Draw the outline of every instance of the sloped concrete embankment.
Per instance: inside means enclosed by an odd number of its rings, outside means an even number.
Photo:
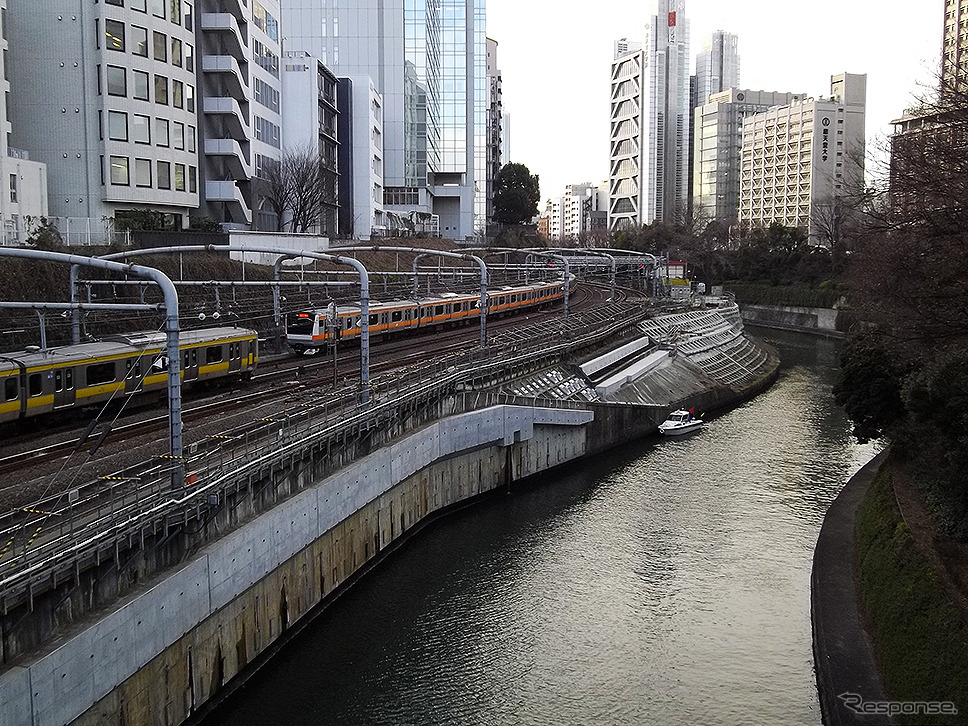
[[[740,310],[745,323],[764,327],[804,332],[836,338],[844,338],[845,322],[843,312],[837,309],[762,305],[744,305]]]

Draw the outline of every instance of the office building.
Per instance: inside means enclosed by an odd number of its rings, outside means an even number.
[[[753,226],[768,226],[773,223],[804,229],[815,243],[824,237],[824,227],[836,212],[838,199],[860,189],[864,179],[866,75],[842,73],[831,77],[830,96],[802,99],[744,119],[740,201],[740,221]]]
[[[494,39],[487,38],[487,70],[489,89],[489,95],[487,125],[487,168],[486,219],[489,224],[493,218],[493,204],[494,186],[502,166],[503,120],[504,120],[502,78],[497,62],[497,55],[498,43]]]
[[[611,75],[610,120],[609,224],[613,230],[658,222],[673,223],[685,218],[688,201],[688,160],[690,75],[689,70],[689,25],[685,15],[685,0],[657,0],[657,14],[653,15],[647,31],[648,39],[644,46],[624,39],[616,43]]]
[[[548,199],[542,218],[547,220],[546,225],[548,239],[558,242],[587,242],[591,237],[602,236],[607,221],[608,183],[604,182],[600,185],[586,183],[566,185],[565,193],[561,196]]]
[[[4,18],[0,26],[0,100],[0,184],[0,225],[0,245],[23,244],[30,232],[40,223],[40,218],[48,216],[47,187],[47,165],[30,160],[28,151],[9,147],[9,140],[12,134],[12,126],[9,119],[8,102],[17,98],[17,88],[12,90],[6,65],[9,57],[7,34],[7,0],[0,0],[0,17]]]
[[[740,62],[738,50],[738,39],[736,35],[718,30],[705,39],[702,51],[696,55],[696,95],[697,105],[704,105],[711,94],[718,93],[730,88],[737,88],[740,84]]]
[[[48,211],[63,232],[72,225],[106,233],[104,219],[123,225],[125,219],[149,210],[175,229],[186,226],[200,204],[199,144],[195,48],[196,11],[193,3],[173,0],[117,0],[95,3],[85,0],[19,1],[7,10],[6,20],[11,92],[9,145],[29,152],[30,158],[47,165]]]
[[[409,217],[411,212],[438,216],[441,235],[461,239],[471,239],[486,221],[487,120],[488,92],[484,0],[362,0],[351,5],[322,4],[315,0],[284,0],[283,17],[287,32],[287,48],[304,50],[318,58],[339,77],[370,77],[383,100],[384,160],[384,209],[397,217]]]
[[[314,220],[307,229],[293,229],[291,225],[285,227],[290,231],[304,231],[327,237],[335,236],[338,231],[338,137],[337,77],[318,60],[304,51],[285,51],[282,68],[282,138],[285,152],[307,160],[317,159],[319,163],[317,187],[303,197],[303,201],[317,207]],[[300,227],[309,220],[308,209],[300,209]]]
[[[383,183],[384,162],[383,157],[383,100],[369,75],[338,79],[339,141],[339,197],[340,231],[341,235],[363,240],[386,233],[388,224],[383,207],[384,194]]]
[[[945,0],[945,11],[942,56],[941,83],[944,92],[955,92],[963,94],[968,90],[968,0]]]
[[[805,94],[780,93],[731,88],[710,96],[707,103],[695,110],[693,126],[695,135],[693,177],[693,217],[704,222],[715,220],[731,223],[738,221],[740,200],[740,178],[743,143],[743,120],[750,116],[768,111],[770,107],[787,105],[805,99]]]

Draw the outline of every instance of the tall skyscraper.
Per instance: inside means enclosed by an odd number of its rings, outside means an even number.
[[[718,93],[730,88],[738,88],[740,83],[740,61],[738,51],[738,39],[736,35],[719,30],[710,35],[704,42],[702,51],[697,54],[696,63],[697,93],[697,105],[704,105],[711,94]]]
[[[689,25],[685,15],[685,0],[657,0],[657,10],[648,27],[645,49],[623,39],[616,44],[611,77],[609,222],[613,230],[660,221],[672,223],[686,215],[688,200],[689,92]]]
[[[438,215],[442,235],[460,239],[471,238],[482,224],[486,213],[487,108],[489,95],[487,76],[485,25],[485,0],[360,0],[350,3],[321,3],[317,0],[282,0],[283,20],[287,38],[287,50],[305,50],[317,57],[338,76],[370,77],[383,100],[384,174],[384,201],[386,211],[407,217],[411,212]]]

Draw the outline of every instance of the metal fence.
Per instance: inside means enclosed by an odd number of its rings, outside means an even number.
[[[36,589],[56,580],[58,572],[77,571],[93,561],[144,541],[144,537],[200,519],[230,491],[242,488],[246,482],[280,462],[299,458],[315,447],[342,440],[356,432],[403,425],[406,414],[418,405],[450,399],[449,412],[472,410],[501,403],[564,408],[583,408],[578,401],[540,400],[463,389],[470,381],[510,375],[526,368],[551,364],[572,350],[600,342],[633,327],[648,311],[641,305],[624,302],[593,312],[572,315],[567,330],[558,322],[532,327],[530,337],[520,339],[514,334],[502,335],[486,348],[457,353],[385,374],[371,382],[369,403],[359,404],[359,391],[353,389],[319,396],[290,405],[273,416],[200,442],[189,449],[188,476],[185,487],[177,492],[170,487],[173,462],[162,457],[127,469],[0,516],[0,603],[32,596]]]

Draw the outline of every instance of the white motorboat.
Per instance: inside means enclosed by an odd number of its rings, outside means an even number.
[[[680,409],[672,412],[665,421],[658,426],[659,432],[668,436],[683,435],[697,430],[703,426],[704,422],[699,418],[695,416],[688,411]]]

